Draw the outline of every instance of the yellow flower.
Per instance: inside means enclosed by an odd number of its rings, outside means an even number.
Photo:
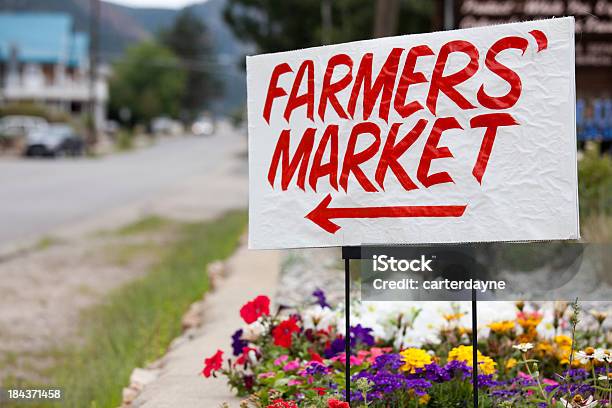
[[[490,375],[495,373],[497,364],[494,360],[487,356],[482,356],[482,360],[480,356],[479,355],[478,360],[479,369],[483,374],[487,375]]]
[[[558,335],[554,337],[554,341],[558,346],[563,347],[571,347],[572,343],[572,339],[569,336],[565,335]]]
[[[516,340],[519,343],[527,343],[534,342],[538,336],[538,334],[537,330],[533,329],[534,330],[530,330],[526,331],[517,337]]]
[[[473,367],[473,350],[472,346],[466,346],[462,345],[452,349],[449,353],[448,357],[448,361],[461,361],[466,362],[468,366]],[[492,374],[496,372],[496,363],[489,357],[484,355],[479,351],[477,351],[477,356],[478,368],[483,374],[487,375]]]
[[[515,322],[505,320],[507,321],[502,321],[490,323],[488,326],[491,330],[493,332],[497,334],[504,334],[509,332],[513,330],[515,326]]]
[[[417,368],[418,369],[424,368],[424,366],[432,363],[431,357],[425,350],[414,348],[410,348],[403,350],[400,354],[403,358],[404,365],[400,369],[403,371],[407,371],[411,373],[415,373]]]
[[[464,327],[463,326],[458,328],[458,332],[460,336],[466,335],[470,336],[472,333],[472,328]]]
[[[506,363],[506,369],[511,369],[515,367],[517,363],[517,360],[514,358],[510,358]]]
[[[463,312],[457,312],[459,313],[445,314],[443,315],[444,319],[448,322],[459,320],[464,316],[467,314]]]
[[[553,349],[552,345],[548,342],[541,342],[539,343],[538,343],[535,349],[536,352],[542,354],[542,355],[551,354],[553,350]]]
[[[540,312],[519,312],[516,319],[519,325],[526,331],[535,330],[536,327],[541,323],[543,316]]]
[[[427,393],[419,398],[419,405],[425,405],[429,402],[430,398],[430,397]]]

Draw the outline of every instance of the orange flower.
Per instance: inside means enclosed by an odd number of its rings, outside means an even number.
[[[540,312],[517,312],[517,321],[520,326],[526,331],[533,330],[541,323],[543,316]]]

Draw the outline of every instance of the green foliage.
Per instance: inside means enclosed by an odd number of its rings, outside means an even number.
[[[134,148],[134,138],[133,133],[125,129],[121,129],[118,133],[116,137],[116,146],[117,150],[122,151],[128,151]]]
[[[289,50],[321,45],[323,38],[321,0],[306,0],[289,2],[284,0],[228,0],[224,15],[226,20],[238,38],[245,39],[257,46],[259,52],[272,52]],[[337,43],[371,38],[374,24],[375,2],[368,0],[331,0],[332,24],[330,36],[332,43]],[[427,31],[431,28],[431,16],[433,12],[434,2],[415,0],[400,0],[399,30],[397,34],[406,34]]]
[[[31,103],[15,103],[2,106],[0,108],[0,117],[15,115],[33,116],[43,118],[50,122],[70,122],[70,117],[65,113],[51,110],[39,104]]]
[[[141,219],[133,223],[127,225],[119,229],[117,233],[124,236],[128,235],[132,235],[146,233],[158,230],[170,224],[170,220],[156,215],[152,215]]]
[[[66,391],[62,407],[118,407],[121,402],[121,389],[127,385],[132,370],[136,367],[141,367],[163,355],[169,344],[181,331],[181,315],[209,288],[205,273],[205,267],[209,262],[229,256],[236,246],[246,224],[246,215],[242,212],[232,212],[215,221],[182,225],[179,241],[168,249],[163,258],[146,276],[113,292],[105,303],[95,307],[83,316],[84,345],[74,350],[68,349],[63,363],[52,372],[52,383],[62,387]],[[149,219],[128,228],[129,232],[146,231],[161,220]]]
[[[598,149],[590,148],[585,150],[584,155],[579,162],[579,194],[581,217],[587,217],[593,215],[597,215],[612,214],[612,157],[605,155],[600,155]]]
[[[176,18],[172,26],[161,33],[160,38],[161,42],[178,56],[186,70],[186,89],[181,102],[182,107],[191,118],[210,103],[213,98],[219,96],[220,84],[215,79],[210,69],[212,60],[212,49],[205,25],[189,8],[185,8]]]
[[[118,111],[125,106],[132,111],[132,123],[147,123],[156,116],[163,115],[177,117],[180,111],[180,101],[184,94],[186,83],[186,76],[180,65],[179,59],[168,49],[152,41],[147,41],[128,49],[124,58],[115,64],[113,77],[110,83],[111,109]]]

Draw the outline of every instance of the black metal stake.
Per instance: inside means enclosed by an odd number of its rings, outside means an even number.
[[[344,260],[345,260],[345,358],[346,356],[345,365],[345,379],[346,399],[350,406],[351,387],[350,382],[350,358],[351,354],[350,337],[350,259],[347,255]]]
[[[472,375],[473,379],[473,404],[474,408],[478,408],[479,397],[478,394],[478,360],[477,362],[478,354],[477,327],[477,301],[476,297],[477,293],[475,289],[472,289],[472,299],[471,303],[472,307],[472,328],[473,364],[473,371]]]

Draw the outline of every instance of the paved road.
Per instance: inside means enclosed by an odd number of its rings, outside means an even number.
[[[176,186],[196,176],[199,182],[192,184],[192,188],[205,190],[209,181],[214,184],[215,170],[231,161],[240,162],[238,151],[244,150],[245,137],[222,127],[215,136],[206,138],[188,137],[164,140],[153,146],[127,153],[112,155],[97,159],[61,159],[55,160],[37,159],[0,159],[0,247],[13,242],[38,237],[49,233],[58,227],[92,218],[112,209],[152,200],[170,194]]]

